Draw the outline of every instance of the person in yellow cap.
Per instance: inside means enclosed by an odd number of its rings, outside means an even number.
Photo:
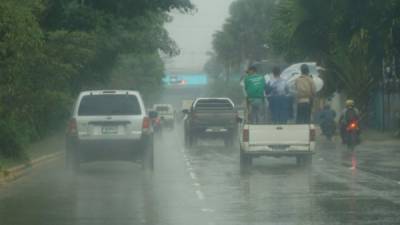
[[[360,117],[360,113],[358,109],[355,107],[355,103],[354,100],[350,99],[348,99],[347,101],[346,99],[345,105],[346,107],[342,112],[339,119],[340,129],[340,133],[343,145],[344,144],[346,144],[346,129],[348,124],[353,121],[359,121]]]

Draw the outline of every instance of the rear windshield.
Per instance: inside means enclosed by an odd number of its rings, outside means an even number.
[[[169,111],[169,107],[167,106],[157,106],[156,109],[157,112],[168,112]]]
[[[223,109],[228,110],[232,110],[233,108],[233,106],[231,102],[227,100],[223,99],[203,99],[205,100],[200,100],[196,103],[195,108],[195,110],[209,110],[216,109],[220,110]]]
[[[83,97],[79,106],[78,115],[83,116],[90,116],[111,115],[141,115],[141,110],[140,105],[136,96],[132,95],[128,95],[92,95]]]

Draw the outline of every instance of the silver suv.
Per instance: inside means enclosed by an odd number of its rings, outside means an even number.
[[[87,91],[81,92],[73,108],[71,119],[68,125],[66,136],[66,161],[67,167],[71,168],[78,169],[81,163],[90,161],[101,160],[124,160],[135,161],[139,159],[143,162],[144,167],[153,168],[153,133],[149,118],[147,117],[143,101],[140,95],[137,91],[120,90],[101,90],[99,91]]]

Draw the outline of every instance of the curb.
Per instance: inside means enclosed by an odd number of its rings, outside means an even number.
[[[46,155],[30,160],[28,163],[10,168],[2,171],[0,171],[0,185],[8,183],[16,180],[24,176],[25,175],[34,168],[35,168],[44,163],[52,161],[60,157],[65,153],[61,151],[59,152]]]

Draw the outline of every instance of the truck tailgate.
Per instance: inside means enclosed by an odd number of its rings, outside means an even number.
[[[249,145],[257,146],[260,145],[306,145],[310,143],[310,125],[302,125],[292,124],[290,125],[247,125],[247,129],[249,130]]]
[[[202,112],[196,112],[195,116],[193,119],[197,126],[198,125],[218,126],[222,126],[233,125],[236,123],[236,113],[232,111],[225,111],[227,112],[219,111],[204,111]]]

